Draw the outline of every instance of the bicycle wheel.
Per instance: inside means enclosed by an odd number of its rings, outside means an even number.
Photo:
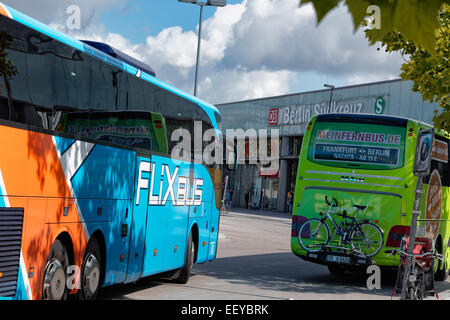
[[[323,246],[327,244],[329,239],[329,228],[325,223],[318,219],[310,219],[303,224],[300,229],[298,235],[299,242],[303,249],[309,252],[315,252],[321,250]]]
[[[368,257],[375,256],[381,249],[383,245],[383,233],[381,229],[375,224],[370,222],[364,222],[356,225],[351,232],[350,236],[350,240],[352,248],[362,253]]]
[[[415,288],[413,287],[409,287],[407,291],[407,295],[406,300],[416,300],[415,292]]]
[[[425,297],[425,273],[423,268],[419,266],[416,265],[415,267],[417,271],[416,272],[417,277],[416,282],[416,296],[417,300],[423,300]]]
[[[226,214],[228,210],[227,209],[226,205],[223,203],[222,203],[220,212],[222,213],[220,214]]]

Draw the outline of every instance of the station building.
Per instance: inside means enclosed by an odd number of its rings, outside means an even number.
[[[294,192],[302,138],[310,118],[315,114],[332,113],[377,114],[399,116],[418,120],[432,124],[432,119],[439,104],[423,100],[421,94],[412,90],[413,85],[412,81],[404,81],[400,79],[341,87],[331,87],[326,89],[279,96],[221,104],[215,105],[222,113],[224,133],[228,129],[257,130],[264,129],[268,132],[276,128],[279,135],[279,164],[277,172],[266,170],[261,166],[255,163],[240,164],[236,170],[230,174],[227,189],[232,189],[232,206],[246,208],[246,198],[245,194],[248,190],[250,208],[263,210],[287,212],[288,208],[287,200],[288,192]]]

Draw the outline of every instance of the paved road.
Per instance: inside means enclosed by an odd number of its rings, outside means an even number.
[[[369,290],[366,286],[366,277],[353,274],[338,276],[331,275],[326,267],[303,261],[292,254],[290,250],[290,238],[291,220],[288,214],[244,212],[229,212],[222,216],[220,224],[220,235],[217,258],[214,262],[194,266],[191,278],[187,285],[180,285],[159,277],[151,277],[132,284],[105,288],[100,294],[99,299],[178,300],[267,300],[308,299],[389,300],[395,280],[395,272],[383,272],[381,290]],[[441,299],[450,298],[450,282],[437,282],[437,288]]]

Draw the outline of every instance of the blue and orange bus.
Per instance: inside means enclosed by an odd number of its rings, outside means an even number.
[[[178,159],[170,155],[175,143],[170,139],[174,130],[180,128],[191,134],[196,121],[205,130],[214,130],[216,140],[221,140],[221,116],[216,108],[163,82],[139,67],[139,63],[129,63],[108,53],[109,45],[97,46],[73,39],[7,6],[0,3],[0,21],[1,53],[6,55],[6,63],[11,73],[4,73],[0,83],[0,242],[0,297],[6,299],[63,299],[73,294],[85,299],[95,299],[101,286],[133,282],[143,277],[169,271],[173,280],[186,284],[193,263],[202,263],[214,260],[217,250],[222,171],[220,164],[204,164],[193,157]]]

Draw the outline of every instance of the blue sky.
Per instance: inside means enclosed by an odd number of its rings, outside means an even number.
[[[399,54],[388,54],[374,46],[370,47],[361,30],[354,34],[351,18],[345,7],[341,6],[328,14],[321,24],[317,27],[315,13],[311,5],[298,7],[298,0],[229,0],[225,8],[204,7],[201,57],[198,96],[212,103],[219,103],[324,89],[324,83],[343,86],[398,78],[403,60]],[[193,4],[181,3],[176,0],[34,0],[31,7],[29,0],[0,0],[26,14],[76,38],[106,42],[150,65],[156,72],[159,78],[188,92],[193,92],[197,43],[197,30],[199,18],[199,7]],[[66,26],[68,15],[66,11],[70,5],[77,5],[81,11],[81,28],[74,30]]]
[[[105,25],[109,32],[116,32],[126,34],[129,39],[135,42],[143,42],[148,35],[156,36],[162,29],[177,25],[181,26],[184,30],[196,30],[199,20],[200,11],[199,6],[187,3],[182,3],[175,0],[133,0],[126,4],[105,10],[100,16],[101,20]],[[205,6],[203,10],[203,20],[211,19],[217,8],[210,6]],[[228,0],[227,3],[232,4],[241,3],[243,0]]]

